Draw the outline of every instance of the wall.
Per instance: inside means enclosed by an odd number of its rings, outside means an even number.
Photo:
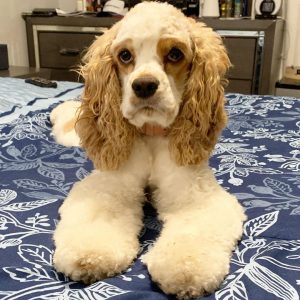
[[[10,0],[8,1],[4,0],[0,0],[0,43],[8,45],[9,59],[9,64],[11,65],[28,66],[27,43],[26,36],[25,23],[21,16],[22,12],[30,12],[34,8],[39,8],[58,7],[58,0]]]
[[[287,3],[286,25],[285,32],[285,39],[283,57],[283,66],[300,66],[300,0],[284,0],[288,2]]]
[[[34,8],[60,8],[66,11],[74,11],[76,6],[76,0],[0,0],[0,44],[8,44],[9,60],[9,64],[11,65],[28,66],[27,42],[26,37],[25,23],[21,16],[22,12],[30,12]]]
[[[77,1],[75,0],[58,0],[58,7],[63,10],[67,12],[71,12],[76,10],[76,5]]]

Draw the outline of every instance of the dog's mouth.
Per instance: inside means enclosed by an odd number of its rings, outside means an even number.
[[[133,103],[132,102],[135,112],[142,112],[147,114],[155,112],[162,113],[168,113],[169,109],[165,104],[164,106],[164,101],[161,99],[156,98],[152,97],[154,98],[144,99],[139,99]]]
[[[144,123],[156,123],[163,127],[167,127],[173,122],[178,110],[175,102],[163,97],[159,97],[155,96],[144,99],[134,97],[130,98],[129,101],[130,105],[126,107],[124,104],[123,109],[124,107],[123,113],[125,118],[132,124],[138,127],[142,127]]]
[[[156,110],[152,107],[147,106],[145,107],[141,109],[140,108],[140,112],[145,114],[145,115],[149,116],[153,115],[153,114]]]
[[[163,115],[167,113],[167,108],[162,105],[160,105],[156,103],[145,102],[143,103],[142,101],[132,106],[132,107],[130,115],[135,116],[133,115],[139,114],[143,114],[147,116],[151,116],[154,114],[161,114]]]

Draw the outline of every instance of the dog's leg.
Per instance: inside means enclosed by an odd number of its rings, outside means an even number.
[[[142,226],[143,212],[142,208],[144,197],[143,188],[147,179],[147,157],[150,156],[139,149],[129,163],[118,171],[112,171],[104,172],[96,171],[80,182],[76,183],[60,209],[61,219],[54,234],[54,239],[56,248],[53,259],[55,269],[65,274],[74,280],[89,283],[111,276],[127,269],[137,255],[139,248],[138,235]]]
[[[194,167],[184,167],[178,168],[174,167],[161,168],[158,177],[153,179],[158,187],[155,201],[160,217],[164,223],[162,233],[150,251],[145,255],[144,260],[153,279],[167,294],[175,294],[180,299],[188,299],[212,292],[218,287],[229,270],[230,258],[236,244],[242,233],[242,223],[245,218],[243,211],[236,198],[228,193],[219,186],[212,173],[206,165],[198,169]]]
[[[75,146],[80,146],[80,140],[75,130],[75,124],[77,119],[80,105],[80,101],[67,101],[60,104],[54,108],[50,115],[50,120],[53,126],[52,129],[52,134],[57,143],[61,144],[68,147]]]

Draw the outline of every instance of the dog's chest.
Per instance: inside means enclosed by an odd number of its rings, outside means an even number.
[[[169,141],[167,137],[143,137],[142,140],[147,150],[148,156],[148,184],[151,185],[158,186],[158,183],[162,177],[168,176],[173,168],[176,167],[170,156],[169,149],[168,145]]]

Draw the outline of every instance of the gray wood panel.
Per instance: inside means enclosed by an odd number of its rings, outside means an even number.
[[[80,75],[76,72],[68,69],[52,69],[51,74],[51,78],[52,80],[65,81],[82,82],[83,80],[83,78],[79,76]]]
[[[250,80],[243,80],[233,79],[229,79],[229,83],[227,87],[225,88],[225,92],[230,93],[237,93],[248,94],[252,94],[252,81]]]
[[[82,57],[83,53],[88,46],[93,42],[95,38],[95,34],[91,33],[86,33],[44,32],[40,31],[38,36],[39,42],[40,62],[40,66],[46,68],[56,68],[61,69],[74,68],[79,64]]]
[[[33,67],[13,66],[9,66],[9,70],[0,70],[0,77],[8,77],[21,78],[38,77],[42,77],[48,79],[50,79],[51,70],[49,69],[42,69]]]
[[[256,38],[236,37],[224,37],[223,40],[228,52],[231,62],[233,66],[230,69],[228,74],[229,78],[244,79],[248,79],[252,80],[253,76],[255,63],[256,43]]]

